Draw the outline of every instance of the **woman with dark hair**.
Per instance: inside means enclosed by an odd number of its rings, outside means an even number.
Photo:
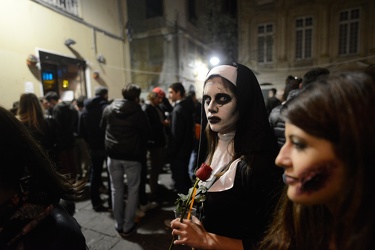
[[[374,74],[357,71],[340,73],[322,81],[312,84],[305,89],[294,99],[288,102],[282,113],[286,123],[286,143],[281,149],[276,161],[277,165],[284,168],[284,177],[287,187],[279,205],[273,224],[263,242],[261,249],[276,249],[280,250],[299,249],[307,250],[326,249],[348,250],[353,249],[360,250],[375,249],[375,196],[373,190],[373,184],[375,177],[375,80]]]
[[[172,234],[180,237],[173,243],[178,245],[183,244],[200,249],[252,249],[263,236],[280,192],[280,186],[281,174],[274,163],[277,152],[277,144],[268,122],[266,109],[259,83],[251,70],[243,65],[220,65],[210,70],[204,83],[203,96],[202,128],[206,129],[206,134],[201,133],[201,145],[198,157],[212,168],[212,175],[204,182],[200,182],[200,189],[204,186],[207,190],[205,201],[200,206],[201,220],[193,216],[193,221],[176,219],[171,222]],[[207,152],[204,148],[207,143]]]
[[[17,113],[17,117],[28,129],[36,141],[49,152],[50,157],[55,157],[52,159],[57,160],[56,155],[56,141],[54,120],[49,116],[45,115],[45,112],[37,96],[33,93],[25,93],[21,95],[19,102],[19,107]]]
[[[11,165],[0,167],[0,249],[86,249],[85,239],[76,220],[68,214],[59,204],[61,198],[68,200],[76,200],[81,197],[85,183],[74,183],[63,175],[56,172],[55,167],[42,147],[37,143],[24,125],[11,113],[0,106],[0,153],[2,161]]]

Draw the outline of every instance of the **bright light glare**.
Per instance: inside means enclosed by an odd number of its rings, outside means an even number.
[[[217,65],[220,61],[221,60],[217,57],[213,57],[210,59],[210,63],[214,66]]]

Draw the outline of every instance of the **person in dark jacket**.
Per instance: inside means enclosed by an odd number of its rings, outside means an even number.
[[[141,88],[134,84],[128,84],[122,90],[123,99],[116,99],[108,106],[104,110],[101,122],[101,128],[105,130],[105,149],[108,155],[108,165],[110,174],[113,208],[116,229],[120,236],[125,237],[133,233],[136,229],[135,221],[137,208],[139,204],[139,189],[142,166],[142,162],[146,156],[146,144],[150,134],[150,127],[146,115],[139,104]],[[124,204],[124,175],[126,175],[128,195],[126,206]]]
[[[187,93],[187,98],[191,98],[194,104],[194,128],[193,147],[189,162],[189,175],[192,181],[195,179],[195,172],[202,162],[198,162],[197,159],[198,152],[199,148],[199,141],[200,135],[202,106],[201,102],[197,99],[195,91],[191,90]]]
[[[77,111],[78,115],[78,119],[76,131],[74,134],[75,135],[76,155],[76,159],[78,171],[77,179],[81,179],[85,178],[89,175],[90,159],[88,147],[87,143],[83,137],[81,133],[80,126],[81,128],[81,118],[82,112],[84,108],[84,104],[87,99],[86,96],[82,95],[72,101],[74,107]]]
[[[305,73],[302,80],[299,78],[288,76],[284,92],[284,96],[286,96],[286,100],[281,104],[273,109],[269,115],[269,120],[270,124],[274,131],[275,136],[276,136],[279,148],[283,146],[286,140],[284,135],[285,131],[285,123],[281,116],[281,111],[284,106],[286,102],[292,99],[297,96],[301,89],[302,89],[316,81],[321,80],[328,78],[330,72],[327,68],[318,67],[310,70]]]
[[[166,147],[166,129],[164,116],[159,106],[165,96],[165,92],[157,87],[152,91],[148,94],[146,103],[143,107],[148,119],[149,123],[151,127],[151,137],[148,143],[149,158],[151,166],[150,170],[150,199],[153,201],[157,201],[159,197],[158,196],[158,178],[161,171],[165,163]]]
[[[170,131],[167,150],[167,157],[169,161],[175,188],[178,193],[187,193],[192,184],[189,174],[189,162],[193,147],[195,133],[194,132],[195,125],[194,120],[194,101],[190,98],[185,98],[185,90],[183,85],[179,82],[170,85],[168,90],[171,101],[176,102],[170,115]]]
[[[79,200],[82,196],[85,185],[83,181],[77,182],[56,171],[55,164],[49,157],[47,151],[34,138],[27,128],[10,112],[0,106],[0,155],[2,160],[11,165],[0,167],[0,249],[5,250],[21,249],[26,250],[42,249],[51,250],[63,250],[67,249],[78,250],[87,250],[85,239],[76,220],[59,204],[60,199],[71,200]]]
[[[56,144],[58,159],[61,166],[61,171],[69,174],[75,178],[78,172],[78,168],[76,162],[75,139],[74,133],[77,131],[78,117],[78,112],[70,102],[61,100],[56,92],[50,90],[45,96],[46,101],[47,101],[50,108],[50,114],[55,121],[56,125],[56,131],[55,129],[57,143]]]
[[[108,100],[108,88],[100,86],[95,91],[95,97],[91,99],[86,100],[81,116],[81,122],[80,133],[88,144],[89,148],[91,161],[90,174],[90,198],[94,210],[98,212],[104,212],[109,211],[110,203],[109,207],[103,206],[104,202],[100,196],[100,189],[103,185],[102,179],[103,165],[106,164],[107,155],[105,149],[104,143],[105,137],[105,131],[100,127],[100,123],[104,109],[109,105]],[[110,182],[108,182],[108,194],[110,197]]]
[[[268,93],[269,95],[269,97],[267,99],[266,110],[267,108],[267,113],[270,114],[271,110],[281,104],[281,101],[276,97],[277,89],[275,88],[271,88]]]
[[[284,130],[285,124],[283,120],[281,119],[280,115],[280,111],[283,106],[285,102],[298,93],[301,81],[301,78],[296,77],[289,75],[286,80],[283,96],[284,101],[279,105],[273,108],[270,112],[268,117],[270,124],[274,131],[275,137],[276,137],[279,148],[281,148],[285,142]]]

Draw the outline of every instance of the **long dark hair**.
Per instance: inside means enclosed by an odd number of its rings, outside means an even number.
[[[264,241],[263,249],[328,249],[329,240],[334,239],[335,249],[375,249],[374,231],[375,223],[375,202],[373,188],[373,183],[375,176],[375,81],[374,74],[361,71],[353,71],[351,72],[343,72],[332,76],[327,80],[312,84],[302,91],[298,96],[286,104],[283,114],[287,122],[299,127],[307,133],[317,137],[325,139],[331,142],[335,153],[342,163],[345,169],[345,184],[342,188],[338,198],[338,203],[333,216],[324,205],[308,206],[294,204],[285,196],[270,232]]]
[[[22,185],[21,180],[27,178],[28,180],[28,185],[37,185],[37,189],[46,193],[51,202],[57,202],[61,198],[68,200],[76,200],[80,198],[84,190],[84,182],[76,182],[68,177],[57,172],[54,164],[44,150],[34,139],[26,127],[10,112],[2,107],[0,107],[0,149],[1,159],[8,164],[0,168],[0,186],[8,190],[18,190]]]
[[[33,93],[25,93],[21,95],[19,103],[19,107],[17,112],[17,116],[21,122],[25,124],[32,131],[38,132],[43,134],[46,128],[46,126],[44,118],[44,112],[41,104],[39,100],[35,94]]]

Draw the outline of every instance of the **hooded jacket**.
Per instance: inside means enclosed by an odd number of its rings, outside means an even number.
[[[116,99],[108,106],[104,110],[100,126],[105,130],[105,150],[110,158],[121,160],[136,161],[142,161],[146,153],[146,144],[150,134],[150,127],[146,115],[142,110],[140,104],[134,101],[123,99]]]
[[[300,89],[296,89],[298,90],[293,90],[288,94],[286,102],[284,102],[272,110],[269,116],[269,122],[271,126],[274,131],[275,137],[277,138],[277,142],[280,149],[284,145],[286,140],[285,135],[285,122],[282,117],[281,114],[282,110],[288,101],[292,99],[296,96],[297,96],[300,91]]]

